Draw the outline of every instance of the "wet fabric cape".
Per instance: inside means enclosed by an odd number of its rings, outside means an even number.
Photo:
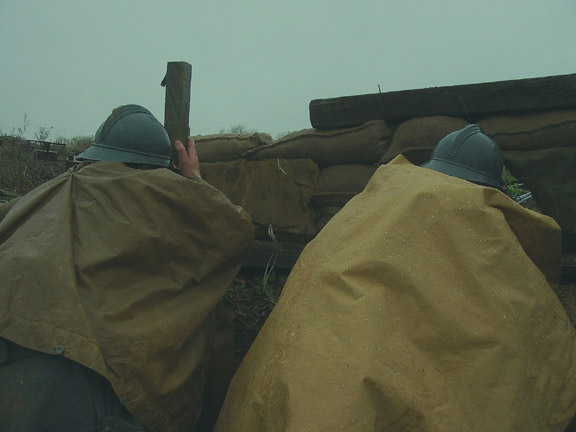
[[[78,166],[36,189],[9,206],[9,211],[0,211],[3,218],[0,226],[0,335],[27,348],[69,358],[98,372],[109,380],[120,399],[134,415],[153,431],[192,430],[198,416],[214,330],[214,311],[239,268],[253,239],[253,229],[248,215],[218,191],[202,181],[191,181],[164,169],[145,171],[130,169],[120,163],[100,163]]]
[[[279,301],[235,375],[216,428],[217,432],[251,431],[483,431],[563,431],[576,410],[576,333],[554,292],[558,278],[560,258],[560,231],[554,220],[521,207],[503,193],[413,165],[401,156],[377,170],[363,192],[352,199],[305,249],[290,276]]]

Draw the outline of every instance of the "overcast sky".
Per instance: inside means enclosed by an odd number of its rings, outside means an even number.
[[[51,138],[92,135],[115,106],[132,103],[146,106],[163,123],[165,89],[160,86],[168,61],[185,61],[193,65],[190,119],[192,134],[213,134],[237,124],[277,137],[281,133],[310,128],[309,107],[310,100],[378,92],[379,84],[382,92],[547,76],[576,73],[576,0],[376,0],[234,0],[96,0],[0,0],[0,130],[7,132],[22,124],[25,113],[31,122],[26,137],[33,139],[38,126],[53,127]]]

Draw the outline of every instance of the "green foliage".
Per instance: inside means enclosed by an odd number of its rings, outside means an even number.
[[[504,169],[502,176],[502,181],[504,185],[504,189],[506,194],[510,197],[514,199],[518,197],[524,193],[523,188],[522,190],[521,185],[519,182],[510,172],[506,167]]]
[[[58,143],[66,144],[65,147],[58,146],[58,148],[53,148],[59,153],[63,153],[64,151],[69,154],[79,153],[87,149],[93,142],[95,136],[77,136],[72,138],[68,138],[61,136],[52,140],[50,140],[50,136],[53,130],[53,126],[40,126],[34,133],[35,140],[40,141],[50,141]],[[30,127],[31,121],[25,113],[22,124],[12,128],[11,132],[7,132],[0,130],[0,137],[4,136],[10,139],[22,139]],[[242,128],[245,126],[239,125],[233,127],[236,128]]]
[[[275,288],[275,283],[276,277],[274,271],[272,273],[263,277],[253,276],[248,279],[236,279],[230,287],[225,295],[224,299],[231,301],[240,296],[250,295],[253,297],[259,298],[266,297],[275,303],[276,299],[272,300],[271,295]],[[248,287],[252,294],[248,294]]]
[[[88,148],[92,144],[94,140],[94,136],[79,136],[69,139],[65,138],[61,138],[61,142],[66,144],[66,152],[69,154],[78,154],[82,152]]]
[[[268,298],[275,303],[276,299],[271,298],[270,295],[274,288],[276,279],[276,275],[274,269],[269,272],[265,272],[261,281],[258,281],[254,289],[255,295],[259,296],[264,295]]]
[[[267,280],[263,279],[262,284],[262,291],[266,297],[271,303],[276,304],[278,300],[283,286],[285,281],[280,279],[276,277],[276,272],[273,270],[268,276]]]
[[[233,302],[237,301],[241,298],[250,303],[255,301],[259,302],[263,302],[273,307],[277,302],[288,275],[288,273],[278,275],[275,270],[269,271],[267,268],[262,275],[261,270],[253,270],[250,274],[246,274],[237,278],[229,288],[224,297],[225,302]]]
[[[235,280],[231,286],[229,288],[224,297],[224,300],[231,301],[238,295],[242,293],[246,289],[247,285],[247,281],[245,280]]]
[[[250,129],[246,126],[242,124],[237,124],[232,126],[227,129],[225,128],[221,128],[219,133],[222,134],[228,133],[243,134],[247,134],[256,132],[255,130],[251,129]]]
[[[36,187],[64,172],[66,168],[66,154],[81,153],[93,143],[93,136],[78,136],[70,139],[59,136],[54,142],[65,144],[65,146],[50,146],[50,151],[58,152],[58,160],[54,161],[37,159],[35,150],[43,150],[39,146],[32,143],[23,138],[29,129],[31,121],[25,113],[21,126],[13,127],[11,132],[7,133],[0,131],[0,199],[4,200],[27,193]],[[36,141],[48,141],[54,127],[40,126],[34,134]]]
[[[0,149],[0,191],[3,196],[10,198],[27,193],[44,182],[50,180],[65,171],[65,161],[45,161],[36,159],[34,150],[28,141],[15,137],[4,137],[2,141]]]
[[[238,134],[251,134],[257,132],[255,129],[251,129],[246,126],[242,124],[237,124],[227,128],[221,128],[219,132],[221,134],[231,133]],[[277,140],[291,134],[292,132],[282,132],[277,135],[273,140]]]

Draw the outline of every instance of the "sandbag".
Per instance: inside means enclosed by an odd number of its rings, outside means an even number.
[[[310,199],[316,186],[319,170],[317,165],[311,159],[274,159],[272,160],[254,161],[244,160],[216,163],[201,163],[201,169],[205,180],[221,191],[234,203],[245,209],[250,215],[256,230],[256,239],[269,239],[268,230],[270,226],[278,239],[290,240],[297,238],[309,239],[316,235],[316,228],[314,214],[311,208]]]
[[[555,219],[563,229],[568,232],[576,233],[576,177],[575,173],[576,161],[576,146],[572,147],[559,147],[529,151],[504,151],[503,154],[506,166],[517,179],[525,184],[532,193],[541,211],[545,214]]]
[[[510,151],[526,151],[559,147],[576,147],[576,110],[561,110],[540,113],[499,116],[482,119],[478,123],[484,130],[499,146],[501,150]]]
[[[344,164],[374,164],[378,162],[388,146],[391,133],[384,120],[375,120],[353,128],[330,130],[322,130],[308,129],[290,134],[268,145],[246,152],[244,156],[256,160],[261,160],[278,158],[283,159],[292,159],[309,158],[316,162],[321,168],[328,166]]]
[[[216,309],[240,267],[253,240],[253,227],[246,212],[234,205],[220,192],[201,180],[191,181],[164,168],[145,171],[132,169],[117,161],[78,165],[19,199],[10,209],[0,225],[0,336],[29,349],[67,358],[91,369],[108,379],[117,395],[131,413],[152,431],[193,430],[201,408],[207,365],[213,345]]]
[[[576,332],[552,288],[557,286],[560,269],[560,229],[552,219],[521,207],[501,192],[407,163],[406,158],[400,157],[378,169],[363,192],[351,200],[306,247],[290,275],[279,300],[234,377],[216,427],[216,432],[302,431],[411,431],[562,432],[576,411]]]
[[[415,164],[419,165],[428,160],[432,152],[440,140],[450,133],[463,128],[470,123],[458,118],[445,116],[430,116],[432,117],[416,118],[407,120],[400,124],[395,131],[390,146],[382,158],[381,163],[387,163],[397,156],[401,154]]]
[[[321,207],[315,207],[318,214],[318,223],[317,221],[318,231],[324,228],[327,224],[342,208],[337,206],[325,206]]]
[[[242,134],[224,134],[204,135],[194,136],[195,146],[200,162],[208,162],[231,161],[241,159],[243,154],[247,151],[264,145],[271,144],[273,140],[269,134],[262,133]]]
[[[324,168],[320,172],[318,184],[311,198],[311,202],[315,206],[323,207],[328,206],[332,207],[337,206],[342,207],[353,197],[362,191],[376,170],[377,165],[367,165],[352,164],[348,165],[337,165]]]

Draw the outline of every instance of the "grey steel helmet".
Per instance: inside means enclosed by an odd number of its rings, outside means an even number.
[[[432,154],[431,158],[420,166],[428,168],[478,184],[485,185],[501,189],[502,185],[501,178],[503,167],[503,159],[502,154],[498,146],[494,141],[484,134],[482,129],[477,124],[470,124],[463,129],[450,133],[439,142]]]
[[[115,109],[97,131],[92,145],[78,156],[81,159],[101,161],[113,161],[129,163],[158,165],[164,167],[169,166],[171,161],[171,146],[169,136],[160,122],[144,107],[137,105],[124,105]]]

